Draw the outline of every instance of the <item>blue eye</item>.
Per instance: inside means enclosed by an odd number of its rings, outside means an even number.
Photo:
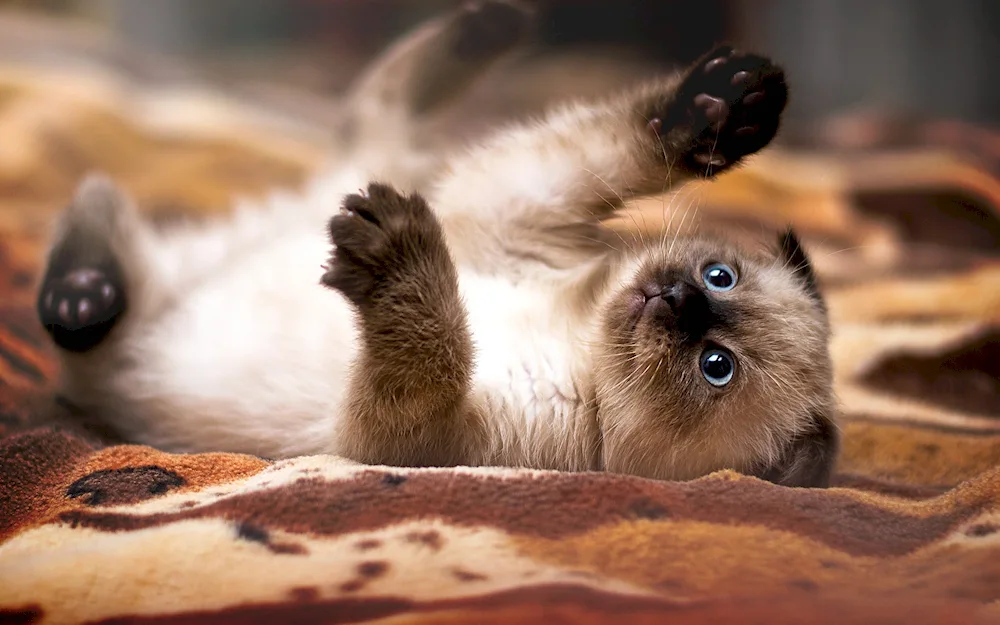
[[[709,265],[704,269],[702,277],[707,288],[712,291],[727,291],[732,289],[737,283],[737,276],[735,271],[730,267],[721,263],[714,263]]]
[[[721,387],[725,386],[732,380],[735,369],[735,361],[731,354],[724,350],[718,349],[708,349],[703,352],[700,361],[700,365],[702,374],[707,381],[714,386]]]

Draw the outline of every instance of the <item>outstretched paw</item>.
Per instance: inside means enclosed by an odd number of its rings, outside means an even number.
[[[111,269],[99,269],[91,267],[75,267],[67,270],[50,269],[43,282],[37,301],[37,311],[41,322],[59,347],[69,351],[80,352],[87,351],[100,343],[111,330],[125,309],[124,291],[121,279],[117,272]]]
[[[764,57],[737,51],[728,46],[723,46],[704,56],[688,70],[677,90],[675,99],[663,117],[654,117],[650,122],[651,129],[666,139],[673,133],[683,133],[682,157],[687,167],[704,175],[713,175],[764,147],[775,137],[788,96],[783,70]]]
[[[341,292],[362,309],[371,301],[377,290],[393,280],[417,282],[451,262],[440,225],[424,199],[418,195],[404,196],[388,185],[372,182],[364,194],[351,194],[344,199],[341,212],[329,221],[329,233],[334,247],[321,282]]]

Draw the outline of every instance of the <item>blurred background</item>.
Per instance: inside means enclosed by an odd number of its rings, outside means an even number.
[[[718,40],[740,41],[769,52],[787,65],[798,87],[790,119],[811,119],[861,107],[883,107],[905,113],[996,123],[1000,118],[1000,3],[987,0],[808,0],[544,0],[537,3],[541,11],[541,53],[596,46],[630,53],[657,64],[688,63]],[[340,58],[354,66],[417,22],[455,3],[444,0],[221,0],[94,0],[60,3],[94,16],[131,40],[161,51],[185,54],[258,54],[261,48],[322,51],[318,59]],[[332,88],[351,70],[341,66],[333,73],[316,68]]]
[[[908,118],[918,116],[1000,124],[1000,3],[989,0],[653,0],[536,0],[541,16],[535,57],[584,53],[633,65],[669,66],[690,61],[719,40],[735,41],[768,52],[785,63],[796,88],[787,120],[792,124],[866,110]],[[313,93],[339,92],[367,60],[410,27],[456,4],[456,0],[86,0],[6,0],[0,7],[74,19],[115,34],[139,52],[186,60],[210,77],[254,84],[257,97],[272,97],[284,88],[295,87]],[[580,90],[582,86],[545,81],[555,91]],[[564,83],[582,80],[572,72],[563,72]]]

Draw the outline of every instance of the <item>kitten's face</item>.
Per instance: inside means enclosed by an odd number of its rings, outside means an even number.
[[[724,244],[703,240],[678,240],[672,245],[648,250],[628,267],[604,311],[602,330],[606,340],[597,357],[606,469],[668,479],[689,479],[724,467],[766,476],[769,469],[797,471],[802,474],[774,480],[790,483],[825,480],[829,467],[804,465],[829,462],[836,441],[814,440],[818,428],[820,438],[833,436],[829,418],[832,402],[827,319],[806,258],[790,233],[775,256],[753,255]],[[792,443],[805,441],[820,444],[819,457],[803,457]]]

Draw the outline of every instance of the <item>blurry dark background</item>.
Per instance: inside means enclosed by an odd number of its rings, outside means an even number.
[[[987,0],[541,0],[535,2],[541,14],[540,51],[586,46],[622,49],[659,64],[687,63],[717,41],[732,40],[765,50],[784,61],[797,87],[790,118],[826,116],[861,107],[995,124],[1000,123],[1000,2]],[[337,54],[359,60],[373,55],[392,38],[418,22],[456,3],[452,0],[43,0],[10,4],[76,12],[104,20],[132,42],[174,55],[212,55],[230,57],[270,50],[323,50],[325,59]],[[326,77],[333,89],[350,76],[350,69],[336,69]]]
[[[717,41],[730,40],[769,52],[787,67],[795,90],[788,116],[791,120],[812,119],[872,109],[913,116],[956,119],[976,123],[1000,124],[1000,3],[995,0],[596,0],[535,0],[542,17],[536,54],[581,48],[611,50],[660,65],[685,64]],[[365,60],[410,26],[457,3],[453,0],[24,0],[0,5],[71,13],[102,22],[132,42],[153,51],[229,63],[270,67],[288,81],[311,81],[312,86],[334,91],[340,89]]]

